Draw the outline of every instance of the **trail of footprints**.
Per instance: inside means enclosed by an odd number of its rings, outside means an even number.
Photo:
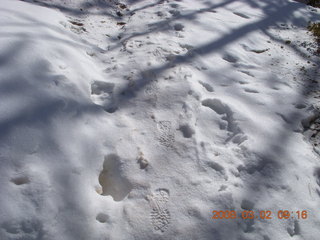
[[[151,195],[147,195],[147,199],[149,202],[151,209],[152,209],[150,214],[151,220],[154,230],[162,232],[165,232],[169,226],[171,219],[170,212],[169,212],[167,204],[169,200],[169,190],[165,189],[158,189]]]

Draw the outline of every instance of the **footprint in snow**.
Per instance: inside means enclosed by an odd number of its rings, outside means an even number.
[[[163,232],[166,231],[170,223],[171,217],[168,208],[167,204],[169,200],[169,190],[167,189],[158,189],[152,194],[147,196],[147,200],[148,200],[152,210],[150,214],[151,218],[151,222],[155,230]]]
[[[172,148],[174,144],[175,140],[175,137],[174,132],[172,128],[172,125],[170,121],[159,121],[157,125],[158,125],[159,136],[158,139],[161,145],[166,146],[164,147]]]

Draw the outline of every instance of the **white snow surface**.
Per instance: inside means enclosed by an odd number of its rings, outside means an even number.
[[[124,0],[120,1],[102,0],[39,0],[35,1],[1,0],[0,11],[0,240],[134,240],[182,239],[187,240],[318,240],[320,235],[320,163],[314,130],[310,126],[319,116],[319,57],[315,55],[314,39],[307,31],[308,22],[319,20],[320,10],[296,1],[255,0]],[[212,219],[214,209],[218,211],[234,210],[241,214],[243,210],[272,211],[272,219]],[[288,210],[293,213],[289,219],[277,219],[278,210]],[[308,211],[308,219],[298,219],[296,211]]]

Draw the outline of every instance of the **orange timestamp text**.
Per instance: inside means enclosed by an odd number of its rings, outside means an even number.
[[[212,212],[212,219],[261,219],[265,220],[276,219],[307,219],[308,217],[308,211],[306,210],[291,211],[287,210],[280,210],[276,212],[270,211],[271,210],[250,211],[245,210],[243,211],[228,210],[222,211],[215,210],[213,211]]]

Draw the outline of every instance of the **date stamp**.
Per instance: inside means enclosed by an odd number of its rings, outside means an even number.
[[[280,210],[275,212],[269,210],[251,211],[244,210],[244,211],[227,210],[223,211],[213,210],[212,213],[212,219],[259,219],[267,220],[276,219],[304,219],[304,220],[308,218],[308,211],[306,210],[291,211],[287,210]]]

